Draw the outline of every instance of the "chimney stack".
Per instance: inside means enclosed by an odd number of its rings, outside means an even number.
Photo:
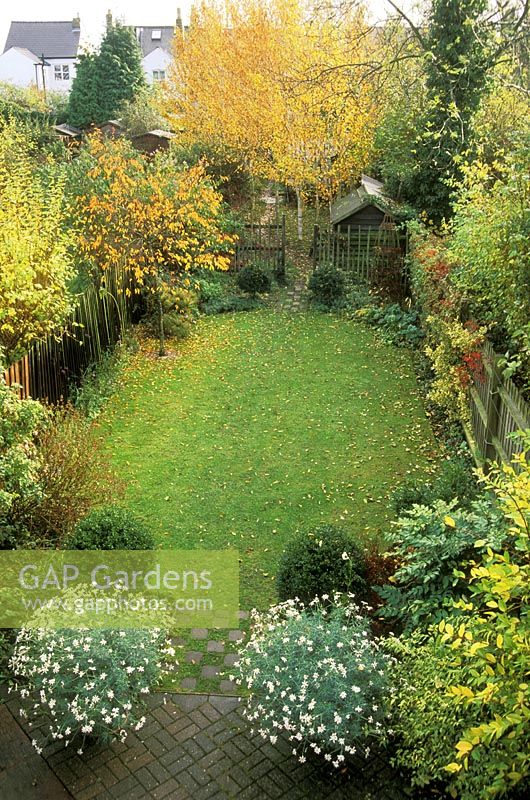
[[[177,9],[176,28],[182,31],[183,30],[183,26],[181,14],[181,10],[182,9],[178,8]]]
[[[112,13],[109,9],[106,15],[106,30],[108,31],[112,28],[113,24],[113,20]]]
[[[77,15],[77,16],[73,18],[72,23],[72,30],[75,31],[80,31],[80,18],[79,11]]]

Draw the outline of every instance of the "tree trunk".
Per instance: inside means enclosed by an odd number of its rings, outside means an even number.
[[[165,343],[165,336],[163,316],[163,308],[160,284],[158,284],[157,291],[157,295],[159,323],[159,357],[163,357],[166,356]]]
[[[320,197],[318,192],[317,191],[315,200],[316,216],[316,223],[320,222],[319,221],[320,213]]]
[[[302,195],[299,189],[296,189],[297,209],[297,226],[298,240],[301,241],[303,237],[303,202]]]

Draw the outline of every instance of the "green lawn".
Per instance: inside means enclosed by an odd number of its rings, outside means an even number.
[[[101,424],[117,470],[128,481],[128,504],[152,523],[163,547],[203,548],[239,548],[241,559],[241,607],[264,607],[275,598],[274,578],[279,556],[286,541],[296,531],[328,520],[343,524],[361,541],[382,537],[389,523],[388,495],[408,474],[423,476],[435,457],[435,445],[416,385],[409,353],[382,345],[371,331],[352,321],[318,313],[288,314],[261,311],[252,313],[202,319],[176,356],[161,360],[139,352],[125,370],[118,393],[106,409]]]

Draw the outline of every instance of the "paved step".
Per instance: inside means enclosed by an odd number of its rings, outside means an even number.
[[[72,800],[72,797],[44,759],[38,755],[29,738],[9,711],[6,704],[0,706],[0,799],[5,800]]]

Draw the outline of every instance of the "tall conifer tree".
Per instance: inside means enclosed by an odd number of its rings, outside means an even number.
[[[92,123],[99,123],[119,116],[121,107],[124,102],[133,100],[146,85],[141,60],[142,54],[133,29],[119,24],[109,25],[101,46],[99,52],[83,55],[79,61],[69,100],[68,111],[68,122],[78,127],[84,127]]]

